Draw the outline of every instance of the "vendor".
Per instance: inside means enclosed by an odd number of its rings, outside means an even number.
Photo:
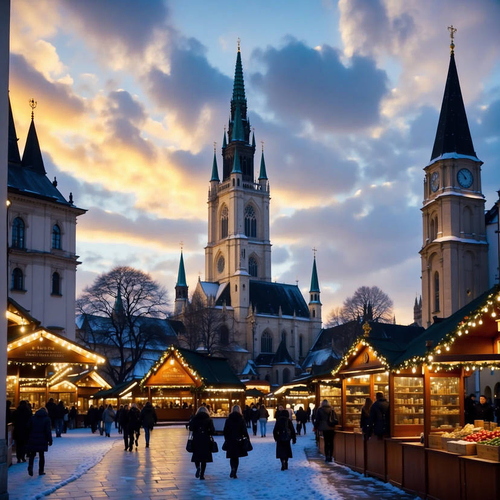
[[[489,422],[494,422],[494,414],[492,406],[487,401],[486,397],[481,394],[479,404],[476,405],[474,410],[475,420],[483,420]]]

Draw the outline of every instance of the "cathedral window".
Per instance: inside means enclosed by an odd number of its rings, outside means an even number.
[[[52,275],[52,289],[51,294],[54,295],[61,295],[61,290],[60,283],[61,285],[61,280],[60,276],[58,272],[54,272]]]
[[[23,271],[19,268],[15,268],[12,273],[11,280],[11,289],[14,290],[19,291],[23,291],[24,289],[24,278]]]
[[[257,232],[256,221],[256,217],[254,208],[249,204],[245,209],[244,213],[245,217],[245,236],[255,238]]]
[[[286,342],[285,343],[286,345],[287,337],[287,332],[284,330],[283,329],[281,336],[281,340]]]
[[[439,280],[439,273],[435,271],[434,276],[434,312],[436,312],[440,311],[440,301]]]
[[[256,260],[254,257],[250,257],[248,261],[248,271],[250,275],[250,276],[257,277],[258,273],[258,265]]]
[[[16,217],[13,222],[12,233],[12,247],[14,248],[25,249],[25,224],[22,218]]]
[[[219,274],[223,273],[225,266],[225,260],[224,256],[221,255],[218,260],[217,263],[217,269],[219,273]]]
[[[225,346],[229,345],[229,330],[227,326],[226,325],[222,325],[219,329],[219,341],[220,345]]]
[[[228,210],[227,206],[224,206],[221,212],[221,224],[220,229],[221,235],[221,239],[229,237],[228,236],[228,221],[229,217]]]
[[[271,334],[267,331],[266,331],[262,334],[261,339],[261,352],[266,353],[271,353],[273,352],[272,343],[272,338]]]
[[[61,248],[61,231],[60,227],[56,224],[53,226],[52,233],[52,248],[60,250]]]

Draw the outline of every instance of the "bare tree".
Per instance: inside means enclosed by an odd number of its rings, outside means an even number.
[[[108,359],[103,369],[116,384],[125,381],[134,371],[135,367],[148,350],[165,348],[166,338],[165,330],[159,321],[153,321],[152,318],[162,319],[166,317],[168,303],[166,290],[145,273],[127,266],[115,268],[97,277],[91,286],[86,287],[77,301],[77,312],[83,315],[85,327],[78,331],[78,340],[89,348],[104,355]]]
[[[338,326],[345,323],[347,321],[345,317],[344,318],[343,308],[339,306],[338,307],[334,307],[330,312],[326,320],[325,326],[328,328]]]
[[[370,320],[388,323],[393,321],[393,302],[388,295],[376,286],[371,287],[363,286],[356,290],[352,297],[345,299],[342,310],[342,314],[348,321],[360,319],[363,320]]]

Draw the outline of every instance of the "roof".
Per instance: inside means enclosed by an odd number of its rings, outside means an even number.
[[[219,182],[220,181],[218,173],[218,169],[217,165],[216,154],[214,150],[213,166],[212,169],[212,173],[210,181],[215,181]],[[225,131],[224,133],[224,139],[225,137]]]
[[[314,257],[312,273],[311,279],[310,292],[320,292],[319,283],[317,272],[316,262],[316,258]]]
[[[262,153],[260,165],[260,171],[258,179],[261,180],[266,180],[268,179],[267,175],[265,162],[264,155],[264,151],[262,151]],[[253,135],[254,139],[256,138]]]
[[[136,378],[135,379],[129,380],[116,385],[110,389],[98,391],[90,397],[93,399],[99,399],[116,398],[120,396],[120,394],[130,392],[130,390],[139,385],[140,379]]]
[[[33,114],[22,158],[22,166],[28,167],[32,169],[36,172],[45,175],[46,173],[38,139],[34,122]]]
[[[287,349],[285,339],[282,339],[274,356],[272,360],[272,365],[279,364],[294,364],[293,360]]]
[[[230,173],[242,173],[241,168],[239,156],[237,150],[235,150],[235,154],[234,159],[232,172]],[[241,119],[239,121],[241,124]],[[239,105],[238,108],[239,110]]]
[[[179,287],[187,287],[185,270],[183,257],[183,253],[181,250],[181,253],[178,272],[178,276],[176,286]],[[215,160],[215,155],[214,157],[214,162]]]
[[[258,366],[270,366],[274,357],[274,353],[260,353],[255,360],[255,364]]]
[[[454,153],[461,154],[473,157],[478,161],[474,148],[469,128],[464,104],[461,92],[457,70],[454,55],[452,51],[451,55],[447,79],[442,104],[436,135],[433,149],[431,157],[431,161],[447,153]]]
[[[295,285],[267,282],[254,280],[250,280],[250,302],[254,308],[256,308],[257,314],[267,314],[275,316],[279,315],[280,306],[283,315],[293,316],[295,312],[297,317],[309,318],[309,309],[299,288]]]
[[[311,351],[308,353],[301,366],[303,370],[311,369],[311,373],[315,373],[318,369],[328,371],[329,368],[330,372],[338,363],[341,358],[341,355],[333,350],[331,347],[313,351]]]
[[[233,87],[232,102],[246,102],[244,83],[242,64],[241,57],[241,53],[239,49],[238,49],[236,62],[235,67],[235,73]]]

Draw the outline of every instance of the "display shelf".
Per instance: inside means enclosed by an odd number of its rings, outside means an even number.
[[[459,395],[459,377],[444,377],[430,377],[430,402],[431,430],[451,428],[459,426],[461,421],[461,409]]]
[[[328,400],[333,408],[336,414],[339,424],[342,424],[342,392],[340,387],[330,385],[320,384],[320,401]]]
[[[423,377],[394,376],[394,393],[393,406],[394,426],[415,425],[424,425],[424,398]]]

